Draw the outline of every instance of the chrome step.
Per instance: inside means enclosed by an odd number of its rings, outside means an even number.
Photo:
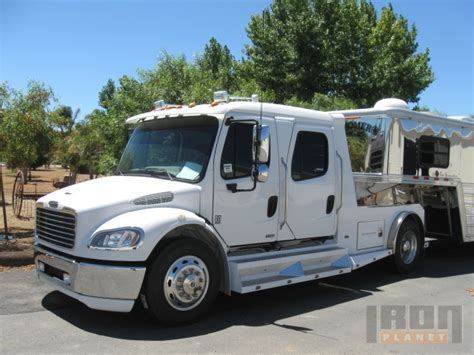
[[[312,246],[303,248],[271,252],[264,252],[248,255],[244,255],[229,257],[229,261],[231,276],[231,285],[232,291],[239,293],[246,293],[256,291],[337,275],[350,272],[352,269],[352,263],[349,257],[347,248]]]

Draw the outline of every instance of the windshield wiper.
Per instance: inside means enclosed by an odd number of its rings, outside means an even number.
[[[166,173],[167,177],[168,175],[169,180],[173,181],[176,176],[172,175],[168,170],[164,169],[152,169],[153,173],[157,173],[158,174],[162,173]]]
[[[172,174],[165,169],[151,168],[146,168],[142,169],[134,169],[127,172],[127,174],[143,174],[148,175],[154,177],[163,177],[163,173],[164,175],[165,173],[169,180],[173,181],[176,176]]]

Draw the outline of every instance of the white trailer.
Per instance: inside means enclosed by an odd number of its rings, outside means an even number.
[[[36,262],[38,277],[55,288],[95,309],[129,312],[138,299],[159,320],[170,323],[190,321],[204,314],[211,306],[218,292],[245,293],[347,273],[373,262],[391,256],[398,271],[410,272],[421,259],[426,236],[473,241],[473,122],[466,118],[446,118],[413,112],[397,99],[383,100],[371,109],[327,113],[281,105],[261,103],[254,97],[235,101],[224,92],[218,92],[212,105],[171,106],[159,102],[155,110],[129,118],[126,122],[136,126],[122,157],[116,175],[70,186],[41,198],[37,203]],[[449,229],[441,231],[439,216],[449,220]],[[367,151],[367,158],[357,157],[356,146]],[[415,145],[415,161],[410,160],[412,146],[403,140]],[[449,143],[446,163],[446,139]]]
[[[387,99],[379,102],[371,109],[340,111],[346,119],[346,130],[349,140],[364,137],[358,141],[365,146],[366,151],[364,163],[353,164],[358,205],[383,205],[389,204],[417,203],[423,206],[425,213],[425,236],[446,241],[467,242],[474,241],[474,119],[470,117],[445,117],[431,113],[410,111],[405,101],[394,99]]]

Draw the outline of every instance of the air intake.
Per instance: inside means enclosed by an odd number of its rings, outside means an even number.
[[[173,193],[169,192],[162,192],[164,193],[160,193],[148,195],[133,200],[133,204],[138,205],[152,205],[170,202],[172,201],[174,197]]]

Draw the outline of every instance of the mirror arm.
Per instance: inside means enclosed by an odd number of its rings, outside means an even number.
[[[249,189],[238,189],[237,187],[237,183],[232,183],[226,184],[226,188],[233,193],[242,192],[250,192],[255,190],[257,185],[257,174],[258,174],[257,170],[254,169],[253,174],[252,172],[253,182],[253,187]]]

